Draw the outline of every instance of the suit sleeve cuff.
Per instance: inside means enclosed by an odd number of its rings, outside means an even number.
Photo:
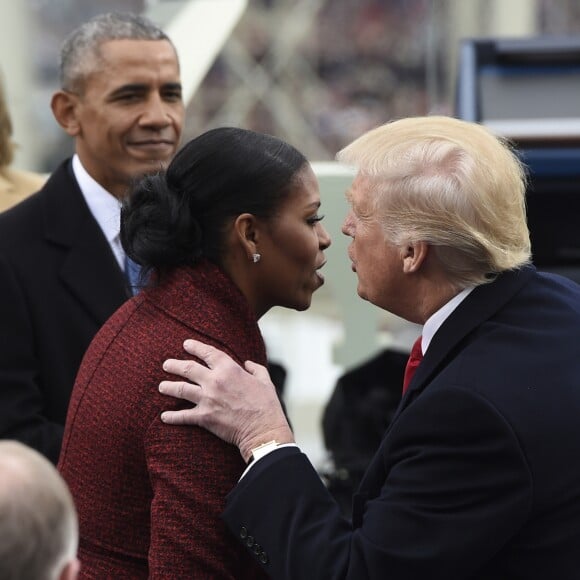
[[[264,453],[262,453],[258,459],[255,459],[250,462],[240,477],[239,481],[241,481],[247,473],[265,457],[272,453],[276,453],[278,450],[291,447],[298,448],[298,446],[294,443],[288,443],[286,444],[280,444],[275,447],[273,447]]]

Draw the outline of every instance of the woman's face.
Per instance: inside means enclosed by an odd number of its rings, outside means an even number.
[[[274,306],[281,306],[298,310],[305,310],[310,306],[312,295],[325,281],[319,269],[325,264],[324,250],[330,246],[331,239],[321,222],[322,217],[319,212],[321,203],[317,179],[309,164],[299,172],[293,188],[273,219],[265,225],[258,247],[261,257],[260,261],[255,265],[257,274],[259,267],[258,295],[258,304],[262,313]]]

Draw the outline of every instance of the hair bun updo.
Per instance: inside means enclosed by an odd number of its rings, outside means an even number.
[[[202,229],[191,211],[185,194],[168,185],[165,171],[143,178],[135,184],[130,194],[123,204],[121,211],[121,241],[127,255],[146,270],[154,270],[163,271],[187,264],[193,264],[201,255]]]
[[[194,266],[201,256],[221,266],[228,252],[228,232],[236,217],[246,212],[264,220],[272,220],[295,187],[301,170],[307,166],[306,158],[294,147],[275,137],[239,128],[223,127],[210,130],[189,141],[175,156],[165,172],[142,178],[134,187],[121,211],[121,239],[127,255],[147,270],[155,270],[160,276],[180,266]]]

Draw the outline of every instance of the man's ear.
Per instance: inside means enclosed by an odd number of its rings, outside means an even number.
[[[235,219],[233,228],[235,238],[240,244],[247,256],[251,260],[253,254],[258,253],[258,244],[260,236],[259,225],[255,216],[249,213],[242,213]]]
[[[76,557],[67,563],[61,572],[59,576],[59,580],[76,580],[79,574],[81,566],[80,561]]]
[[[430,246],[426,242],[420,241],[406,244],[402,249],[403,267],[403,271],[406,273],[410,273],[417,272],[421,267],[427,257]]]
[[[81,128],[77,118],[79,102],[79,97],[75,94],[71,93],[67,91],[59,90],[52,96],[51,103],[51,109],[56,120],[69,136],[73,137],[77,137],[80,133]]]

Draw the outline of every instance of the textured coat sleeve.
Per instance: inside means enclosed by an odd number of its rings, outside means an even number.
[[[16,275],[6,260],[0,257],[0,438],[10,438],[19,440],[41,452],[56,464],[63,435],[63,426],[48,420],[45,412],[42,391],[42,387],[39,383],[39,364],[35,351],[34,338],[35,334],[24,297],[24,292]]]
[[[156,418],[148,430],[145,445],[146,455],[153,494],[151,509],[151,532],[149,554],[149,578],[210,578],[214,579],[255,578],[262,577],[262,573],[258,566],[249,561],[243,549],[233,538],[220,518],[227,494],[243,469],[243,462],[237,448],[223,442],[205,430],[168,426]]]
[[[361,484],[363,507],[361,519],[353,528],[344,520],[305,455],[281,449],[265,458],[248,473],[229,496],[224,518],[236,536],[251,534],[268,555],[267,572],[275,579],[388,579],[429,578],[433,580],[469,579],[504,545],[529,513],[532,493],[531,474],[517,438],[508,423],[487,401],[470,392],[451,388],[431,394],[427,391],[397,418]]]

